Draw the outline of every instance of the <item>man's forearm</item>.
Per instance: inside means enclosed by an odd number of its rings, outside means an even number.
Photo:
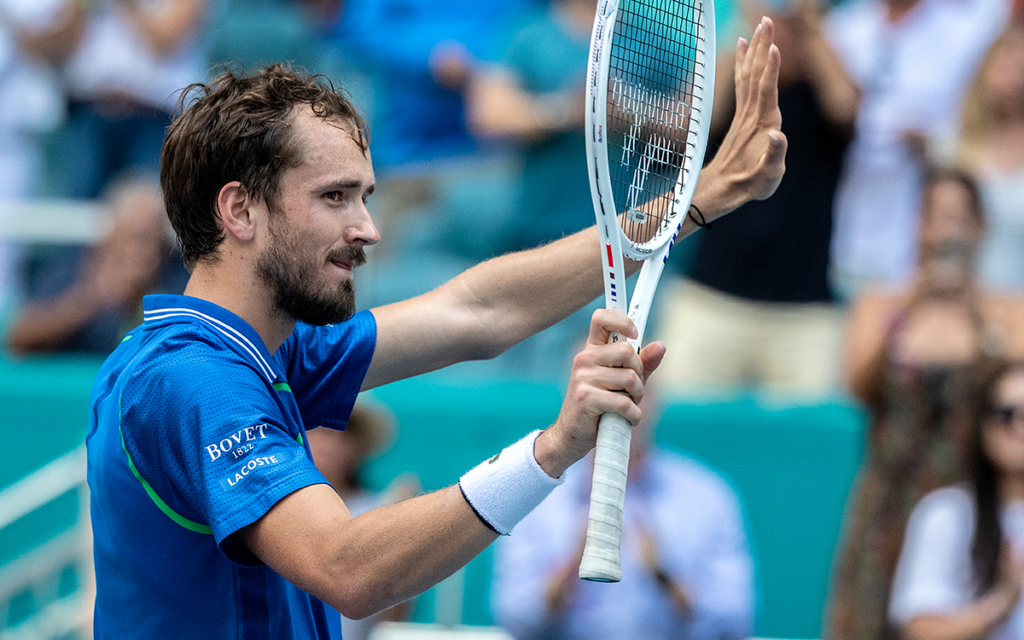
[[[498,353],[526,338],[562,320],[603,294],[602,256],[603,249],[596,226],[532,250],[500,256],[469,270],[448,284],[463,290],[461,294],[466,302],[478,304],[493,316],[486,325],[500,328],[500,335],[507,338],[495,347]],[[694,201],[709,222],[730,212],[747,199],[742,193],[730,187],[727,178],[710,166],[699,182]],[[700,229],[692,218],[684,214],[684,221],[678,237],[684,237]],[[626,276],[633,275],[643,263],[625,260]]]
[[[289,581],[326,602],[350,618],[362,618],[401,602],[425,590],[453,573],[486,548],[498,536],[481,522],[455,486],[388,507],[374,510],[353,519],[344,511],[329,485],[311,485],[283,499],[258,521],[238,533],[240,540],[255,554]]]

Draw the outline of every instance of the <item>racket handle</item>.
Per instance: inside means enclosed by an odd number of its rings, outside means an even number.
[[[579,571],[580,579],[602,582],[617,582],[621,580],[620,547],[623,508],[625,495],[631,435],[631,426],[627,420],[614,413],[607,413],[602,416],[599,422],[589,516],[584,553]]]

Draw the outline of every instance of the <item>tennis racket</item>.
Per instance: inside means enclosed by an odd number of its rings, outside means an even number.
[[[601,237],[606,306],[628,314],[638,330],[637,338],[629,342],[637,349],[641,343],[653,296],[672,245],[687,214],[703,162],[711,116],[715,65],[714,18],[712,0],[599,0],[590,48],[586,105],[587,160],[597,224]],[[629,423],[618,414],[603,414],[599,425],[586,544],[579,572],[582,579],[606,582],[621,580],[619,551],[631,432]],[[627,311],[624,256],[644,261]],[[624,338],[614,333],[612,343]]]

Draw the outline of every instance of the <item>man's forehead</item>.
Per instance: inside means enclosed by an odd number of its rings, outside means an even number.
[[[290,117],[293,132],[297,135],[307,139],[303,142],[309,142],[328,137],[345,137],[351,139],[358,147],[363,148],[365,144],[365,139],[362,132],[351,118],[341,115],[336,115],[325,117],[316,114],[311,104],[298,105],[294,108]]]
[[[363,146],[364,141],[359,130],[353,122],[342,117],[323,118],[314,114],[311,109],[298,111],[294,114],[292,125],[294,141],[299,150],[302,164],[309,164],[333,166],[339,164],[373,172],[369,150]]]

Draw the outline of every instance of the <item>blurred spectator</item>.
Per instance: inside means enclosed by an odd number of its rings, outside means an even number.
[[[911,514],[895,577],[889,613],[891,621],[899,626],[905,637],[915,640],[968,640],[976,638],[1014,639],[1024,637],[1024,604],[1020,599],[1024,578],[1024,366],[1020,362],[1003,366],[982,386],[971,417],[974,462],[969,485],[944,487],[923,497]]]
[[[413,476],[405,475],[400,477],[382,493],[373,492],[365,486],[363,478],[365,462],[389,449],[395,437],[394,418],[383,408],[359,399],[352,412],[344,431],[321,427],[306,432],[315,464],[335,489],[352,515],[356,516],[379,507],[413,497],[420,492],[419,482]],[[382,621],[403,621],[409,618],[411,600],[361,620],[353,620],[342,616],[342,634],[345,640],[367,640],[376,624]]]
[[[1005,288],[1024,289],[1024,14],[1012,22],[990,49],[982,64],[964,104],[963,122],[957,137],[949,141],[940,141],[935,154],[945,162],[955,162],[971,171],[978,180],[988,215],[988,231],[979,256],[979,279],[985,285]]]
[[[471,242],[460,242],[464,254],[481,259],[507,252],[538,246],[594,224],[594,215],[585,158],[584,119],[585,80],[590,37],[596,4],[595,0],[553,0],[531,12],[511,35],[497,64],[481,66],[472,74],[467,91],[467,115],[470,131],[489,143],[505,143],[513,159],[508,176],[514,194],[507,215],[481,216],[478,210],[468,212],[474,219],[462,222],[475,228]],[[530,365],[540,371],[560,370],[572,356],[571,347],[586,332],[592,307],[579,312],[527,343],[536,347],[530,357]]]
[[[461,185],[479,195],[493,195],[475,187],[484,174],[478,146],[466,127],[464,93],[477,60],[491,60],[510,19],[540,0],[513,0],[505,2],[479,2],[475,0],[347,0],[341,3],[340,20],[330,28],[330,36],[356,67],[369,75],[374,87],[369,114],[373,135],[371,145],[378,182],[374,206],[375,221],[384,237],[404,237],[407,241],[389,244],[427,252],[457,244],[466,231],[451,234],[448,226],[449,190]],[[485,222],[490,198],[477,197],[468,203]],[[436,270],[424,270],[421,286],[425,291],[443,282],[443,273],[427,280]],[[308,0],[319,7],[321,15],[330,15],[323,2]]]
[[[596,4],[594,0],[551,0],[545,9],[537,11],[524,27],[516,31],[498,64],[479,73],[471,84],[468,103],[468,119],[473,132],[483,137],[511,140],[517,143],[522,156],[515,215],[495,234],[493,250],[498,253],[536,246],[593,224],[594,214],[585,162],[584,101],[588,51]]]
[[[142,295],[149,293],[182,293],[188,277],[177,254],[172,251],[172,240],[158,187],[151,181],[137,179],[112,185],[108,199],[110,230],[97,246],[89,248],[62,247],[40,255],[40,265],[29,264],[26,278],[27,304],[14,319],[6,337],[8,350],[20,353],[63,350],[107,353],[116,347],[126,331],[140,322]]]
[[[62,165],[59,170],[65,196],[79,198],[97,198],[110,180],[123,172],[138,173],[158,171],[161,145],[178,93],[189,84],[206,79],[206,65],[203,34],[208,0],[95,0],[87,3],[74,2],[82,32],[65,70],[67,89],[69,93],[69,120],[63,136]]]
[[[837,196],[832,251],[834,275],[841,295],[850,296],[872,280],[903,286],[913,273],[923,174],[924,140],[942,138],[955,129],[963,96],[985,52],[1006,23],[1011,0],[853,0],[837,7],[829,17],[829,35],[843,64],[862,91],[854,139],[847,154]]]
[[[740,208],[733,217],[715,222],[714,229],[700,233],[687,281],[678,281],[667,286],[658,325],[668,350],[661,368],[662,383],[676,388],[709,385],[727,388],[750,385],[788,392],[821,393],[836,389],[842,321],[828,283],[828,261],[832,224],[832,203],[843,154],[850,139],[858,102],[858,91],[838,61],[823,31],[817,3],[806,0],[767,4],[756,0],[747,0],[744,11],[753,25],[765,14],[774,17],[776,40],[784,59],[779,78],[779,103],[783,118],[782,129],[788,138],[787,173],[775,194],[765,201],[753,201]],[[716,91],[716,130],[727,125],[735,104],[732,89]],[[732,57],[719,61],[720,68],[733,69]],[[718,144],[725,130],[714,132]]]
[[[969,405],[973,381],[972,363],[982,354],[1024,356],[1024,299],[996,296],[978,289],[975,280],[975,255],[984,230],[984,217],[976,186],[967,174],[953,170],[933,170],[926,179],[918,245],[919,264],[912,288],[901,291],[871,291],[859,296],[850,313],[846,371],[849,389],[869,407],[871,423],[866,464],[850,501],[843,543],[837,561],[824,637],[837,640],[883,638],[894,631],[885,624],[889,590],[910,509],[927,491],[965,479],[969,453]]]
[[[12,213],[3,209],[3,204],[38,196],[43,180],[43,135],[55,129],[64,118],[64,101],[57,73],[52,64],[68,52],[64,49],[67,39],[72,36],[76,26],[62,0],[1,0],[0,5],[0,132],[0,230],[15,224]],[[18,289],[15,268],[20,251],[13,245],[0,242],[0,309],[12,298]]]
[[[333,35],[364,69],[372,73],[378,85],[373,121],[374,133],[374,163],[383,170],[423,170],[422,163],[461,156],[474,151],[475,145],[465,126],[462,92],[476,59],[490,59],[507,20],[534,0],[516,0],[499,3],[482,3],[471,0],[348,0],[342,4],[341,18],[333,30]]]
[[[320,4],[311,0],[216,0],[209,9],[208,58],[215,68],[222,66],[251,70],[276,63],[288,63],[294,68],[302,68],[314,73],[326,73],[335,71],[328,67],[328,59],[333,53],[326,40],[323,24],[337,20],[331,7],[335,2]],[[349,78],[343,78],[345,88],[350,89],[352,84]]]
[[[599,640],[688,638],[698,640],[747,638],[753,631],[753,565],[738,499],[726,482],[702,464],[653,444],[656,418],[651,390],[643,400],[644,422],[633,429],[622,535],[622,581],[611,585],[582,581],[577,576],[585,539],[593,461],[592,454],[569,469],[565,482],[517,526],[511,535],[497,542],[492,600],[496,621],[518,640],[550,638]]]

